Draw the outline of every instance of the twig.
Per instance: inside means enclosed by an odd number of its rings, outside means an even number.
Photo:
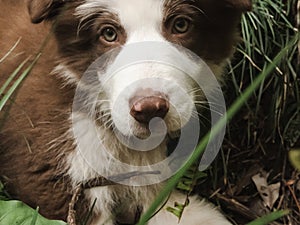
[[[296,196],[296,195],[291,186],[294,182],[295,181],[289,181],[287,182],[286,183],[287,188],[288,187],[290,192],[291,192],[293,198],[296,203],[297,207],[300,213],[300,204]]]
[[[83,191],[82,185],[78,185],[78,186],[75,190],[70,203],[69,204],[69,208],[68,215],[67,219],[68,225],[77,225],[76,222],[76,212],[75,207],[78,200]]]

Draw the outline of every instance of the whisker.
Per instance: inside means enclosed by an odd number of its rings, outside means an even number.
[[[210,123],[211,121],[210,119],[206,117],[202,114],[198,112],[193,112],[191,116],[192,118],[199,119],[200,124],[205,125],[204,122],[205,121]]]
[[[198,105],[198,108],[199,106],[201,110],[201,108],[204,109],[208,110],[214,113],[219,115],[220,116],[224,116],[224,113],[219,111],[216,109],[214,109],[210,107],[206,107],[202,105]]]
[[[214,102],[204,101],[194,101],[194,103],[198,105],[199,104],[201,104],[210,106],[221,107],[225,107],[222,105]]]

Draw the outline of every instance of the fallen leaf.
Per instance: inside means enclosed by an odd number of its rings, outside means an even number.
[[[265,205],[269,207],[269,209],[273,209],[273,207],[278,198],[279,198],[280,182],[273,184],[268,185],[267,179],[269,175],[267,172],[263,171],[253,176],[252,179],[255,184],[258,191],[265,204]]]
[[[300,171],[300,149],[291,149],[289,152],[289,158],[291,163],[294,167]]]

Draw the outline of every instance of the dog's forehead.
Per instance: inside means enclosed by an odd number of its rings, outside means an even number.
[[[139,27],[144,26],[149,28],[155,26],[159,26],[159,25],[163,19],[163,6],[164,0],[127,0],[125,1],[115,0],[114,8],[117,12],[119,16],[120,20],[125,28],[130,29],[135,29]]]
[[[123,26],[132,26],[135,24],[139,24],[143,23],[144,25],[156,23],[163,19],[163,8],[165,0],[107,0],[86,0],[84,4],[79,7],[79,11],[84,11],[86,12],[96,10],[100,8],[104,8],[109,11],[116,14],[119,18]]]
[[[79,12],[84,12],[84,14],[88,14],[94,10],[101,9],[117,15],[118,19],[125,30],[128,38],[127,42],[133,42],[150,39],[159,41],[163,39],[160,34],[161,27],[164,17],[164,12],[165,0],[99,0],[87,0],[84,4],[78,7],[77,11],[81,14],[83,14]]]

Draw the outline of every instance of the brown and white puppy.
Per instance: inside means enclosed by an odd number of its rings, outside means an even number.
[[[127,137],[133,135],[143,139],[149,135],[149,122],[155,117],[160,117],[165,121],[168,133],[176,133],[192,116],[189,112],[192,105],[184,102],[175,89],[178,84],[196,101],[194,86],[190,81],[168,68],[144,64],[122,71],[105,83],[101,81],[112,62],[122,53],[122,47],[143,42],[173,43],[187,48],[203,59],[219,80],[226,61],[232,54],[239,38],[237,29],[241,14],[251,8],[251,0],[94,0],[0,0],[0,58],[5,55],[19,39],[19,44],[0,65],[0,80],[2,84],[19,64],[28,57],[33,57],[47,36],[48,41],[39,61],[18,92],[16,96],[1,113],[5,118],[5,123],[0,132],[0,175],[12,196],[21,200],[33,207],[39,206],[42,214],[51,219],[66,219],[71,193],[75,186],[82,182],[107,174],[121,174],[123,169],[112,162],[110,154],[124,163],[136,166],[149,166],[168,157],[166,139],[152,151],[143,152],[136,151],[122,144],[114,132],[115,128]],[[142,186],[117,185],[86,190],[83,199],[77,204],[79,216],[97,199],[91,224],[135,224],[138,210],[146,211],[161,189],[161,184]],[[103,55],[109,55],[110,62],[102,68],[104,72],[98,74],[100,78],[96,109],[93,113],[77,111],[73,104],[74,97],[76,90],[88,96],[90,88],[81,83],[84,73],[93,62]],[[179,224],[197,225],[204,224],[224,225],[229,223],[222,215],[205,202],[192,198]],[[178,224],[177,217],[162,209],[155,217],[150,220],[149,224]],[[132,85],[142,79],[159,77],[163,73],[167,83],[148,86]],[[173,193],[167,204],[184,201],[184,196],[179,193]],[[119,110],[112,110],[113,106],[120,103]],[[30,18],[33,23],[41,23],[36,25],[30,24]],[[132,84],[130,91],[124,92]]]

